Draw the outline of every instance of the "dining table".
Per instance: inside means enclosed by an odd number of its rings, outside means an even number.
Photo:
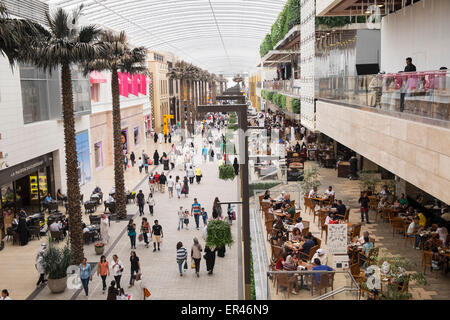
[[[284,245],[285,245],[285,247],[295,252],[299,252],[302,247],[304,243],[304,241],[286,241]]]
[[[297,268],[297,270],[301,271],[304,270],[308,271],[312,271],[313,265],[310,263],[309,263],[299,260]],[[299,286],[299,290],[304,289],[308,290],[309,289],[305,284],[304,278],[305,274],[301,273],[300,272]]]

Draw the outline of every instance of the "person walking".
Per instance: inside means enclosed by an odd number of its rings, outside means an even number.
[[[184,211],[182,206],[180,206],[179,209],[178,213],[177,211],[178,217],[178,227],[177,229],[179,232],[180,228],[183,229],[184,217]]]
[[[206,146],[207,145],[203,146],[202,151],[202,155],[205,163],[207,160],[208,150]]]
[[[234,213],[235,215],[233,208],[232,209],[231,204],[228,204],[227,213],[229,221],[230,226],[232,224]]]
[[[143,165],[143,161],[141,157],[139,157],[138,162],[138,167],[140,175],[142,173]]]
[[[128,160],[129,162],[128,157],[125,153],[124,158],[124,170],[125,172],[128,166]]]
[[[23,246],[27,245],[29,240],[29,230],[27,225],[25,216],[19,216],[18,226],[17,228],[17,232],[19,235],[20,245]]]
[[[131,152],[130,157],[131,162],[132,166],[133,167],[134,167],[135,161],[135,156],[134,152]]]
[[[105,255],[102,255],[100,258],[100,262],[98,262],[97,267],[97,275],[101,277],[102,281],[102,293],[104,294],[107,288],[106,279],[110,274],[109,268],[109,264],[107,260],[106,259]]]
[[[183,221],[185,225],[186,230],[188,230],[189,220],[189,218],[190,214],[188,210],[185,210],[184,213],[183,217]]]
[[[195,170],[195,175],[197,184],[200,184],[202,176],[202,172],[199,166],[197,166]]]
[[[185,195],[186,199],[189,193],[189,186],[188,179],[185,175],[183,182],[183,186],[181,192],[181,193]]]
[[[160,157],[158,151],[159,150],[155,150],[153,157],[154,165],[157,166],[159,165],[159,161]]]
[[[130,239],[131,247],[131,249],[136,249],[136,226],[133,221],[133,219],[131,219],[130,218],[129,223],[127,226],[128,235]]]
[[[201,214],[203,221],[204,226],[208,225],[207,224],[208,217],[207,213],[203,207],[201,209]]]
[[[189,165],[187,172],[187,175],[189,179],[189,183],[192,184],[194,180],[195,174],[194,170],[193,169],[192,165]]]
[[[180,180],[179,176],[176,176],[175,187],[177,194],[178,199],[180,199],[181,194],[182,190],[182,184]]]
[[[201,205],[198,203],[197,198],[194,198],[194,202],[192,205],[191,211],[191,215],[194,215],[194,217],[196,225],[196,229],[199,230],[199,221],[201,213]]]
[[[186,263],[187,257],[187,251],[183,246],[182,242],[180,241],[179,241],[176,246],[177,251],[176,258],[176,259],[178,266],[180,276],[183,276],[183,262],[187,267]]]
[[[148,234],[150,229],[150,225],[146,217],[142,218],[141,229],[140,231],[142,232],[145,244],[145,245],[148,249],[149,245]]]
[[[212,147],[209,152],[210,158],[210,162],[214,161],[214,151]]]
[[[236,156],[233,163],[233,167],[235,172],[236,177],[239,173],[239,166],[238,161]]]
[[[170,175],[168,179],[167,180],[168,191],[169,195],[169,199],[172,198],[173,198],[173,191],[175,183],[171,175]]]
[[[116,281],[112,280],[108,289],[107,299],[105,300],[117,300],[117,296],[119,295],[119,291],[116,287]]]
[[[138,256],[136,255],[135,251],[131,251],[130,254],[130,260],[131,270],[130,275],[129,288],[133,287],[136,279],[136,275],[139,274],[140,274],[140,270],[141,270]]]
[[[202,248],[197,238],[195,237],[194,236],[193,241],[194,243],[191,249],[191,257],[195,265],[195,269],[197,277],[199,277],[200,268],[201,256]]]
[[[41,283],[44,284],[48,281],[46,280],[45,279],[45,270],[44,266],[43,259],[44,254],[47,247],[46,243],[42,243],[38,252],[36,256],[36,262],[35,266],[39,274],[39,278],[37,283],[36,286],[39,286]]]
[[[143,216],[144,214],[145,199],[145,195],[143,194],[142,190],[139,190],[138,194],[136,196],[137,200],[137,204],[139,208],[139,216]]]
[[[155,145],[156,144],[158,140],[158,136],[156,132],[154,132],[154,137],[153,135],[154,141]]]
[[[164,143],[166,144],[167,143],[168,135],[166,134],[164,134]]]
[[[370,201],[367,195],[367,192],[363,192],[361,196],[358,201],[359,204],[360,202],[361,221],[361,223],[364,223],[364,216],[365,214],[367,224],[370,224],[369,219],[369,203]]]
[[[166,153],[164,152],[163,151],[162,162],[163,166],[163,170],[168,171],[169,169],[169,159]]]
[[[175,166],[176,159],[175,158],[175,151],[172,151],[169,155],[169,160],[171,168],[171,170],[173,170]]]
[[[216,197],[213,203],[213,205],[212,214],[214,219],[221,218],[222,218],[222,209],[220,203],[220,201],[218,197]]]
[[[115,253],[113,256],[113,262],[111,263],[112,267],[111,265],[112,274],[114,278],[118,289],[122,288],[120,286],[121,277],[124,269],[124,267],[123,263],[119,260],[117,255]]]
[[[154,246],[153,252],[156,252],[156,246],[159,252],[160,250],[161,238],[163,238],[163,233],[162,226],[158,224],[158,220],[155,220],[153,225],[151,234],[153,238],[153,242]]]
[[[159,178],[159,184],[160,192],[163,193],[165,192],[165,186],[167,181],[167,177],[165,176],[164,172],[162,172]]]
[[[88,297],[88,292],[89,292],[88,288],[89,284],[89,281],[92,281],[92,277],[91,273],[92,269],[91,270],[91,265],[87,263],[87,259],[85,257],[82,259],[82,263],[79,265],[80,273],[80,277],[85,293],[86,297]]]
[[[155,201],[153,197],[153,194],[151,193],[150,192],[147,199],[147,203],[149,207],[150,215],[153,216],[154,211]]]
[[[149,160],[149,158],[147,154],[144,154],[143,165],[143,166],[145,170],[145,174],[148,174]]]
[[[110,239],[109,232],[109,219],[107,215],[106,214],[102,214],[101,216],[100,227],[100,234],[103,242],[106,244],[109,242],[109,237]]]
[[[208,273],[208,275],[212,275],[215,263],[215,259],[216,253],[215,255],[216,250],[211,250],[207,245],[205,248],[205,253],[204,258],[206,261],[206,266]]]

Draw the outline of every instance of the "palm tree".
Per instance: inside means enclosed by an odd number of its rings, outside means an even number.
[[[210,88],[212,104],[216,104],[217,87],[217,83],[218,79],[216,74],[212,73],[209,77],[209,88]]]
[[[69,14],[59,7],[53,14],[46,13],[46,17],[49,28],[49,33],[47,38],[33,49],[34,63],[45,71],[61,67],[63,117],[67,186],[68,208],[71,248],[73,252],[74,263],[80,263],[83,257],[83,245],[82,224],[80,200],[80,190],[77,169],[77,158],[73,98],[71,72],[71,65],[83,63],[95,57],[99,49],[94,42],[99,32],[98,28],[92,25],[79,27],[78,22],[83,5]]]
[[[123,158],[124,160],[123,147],[121,137],[121,123],[120,102],[119,83],[118,72],[133,74],[142,73],[148,74],[145,64],[147,51],[144,47],[140,47],[132,49],[128,45],[126,36],[123,31],[118,34],[108,31],[101,32],[101,35],[98,44],[101,48],[99,55],[94,59],[85,64],[84,72],[87,74],[92,71],[110,71],[112,75],[111,87],[112,97],[113,130],[114,152],[114,169],[116,210],[119,219],[127,218]]]
[[[193,87],[194,87],[193,82],[197,77],[198,68],[191,64],[188,64],[186,69],[187,89],[188,111],[187,109],[188,115],[188,132],[193,132],[193,103],[194,98]]]
[[[48,36],[48,32],[40,25],[31,21],[24,19],[15,19],[9,17],[6,7],[1,1],[0,4],[0,54],[8,58],[11,68],[13,68],[16,62],[30,62],[32,55],[30,55],[30,47],[40,41],[44,36]]]

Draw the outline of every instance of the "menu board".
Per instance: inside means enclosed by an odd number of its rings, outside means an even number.
[[[329,224],[327,228],[328,228],[328,236],[327,240],[328,250],[329,254],[347,254],[347,224]]]

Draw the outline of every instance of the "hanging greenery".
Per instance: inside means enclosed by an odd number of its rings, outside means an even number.
[[[292,109],[293,113],[298,114],[300,114],[301,107],[301,103],[299,99],[292,99],[291,102]]]
[[[315,24],[317,28],[319,25],[323,25],[329,27],[341,27],[348,24],[354,23],[355,17],[349,18],[351,17],[345,16],[338,16],[334,17],[316,17]],[[366,22],[366,17],[364,16],[358,16],[355,20],[359,23],[363,23]]]
[[[234,180],[235,176],[235,174],[234,169],[232,165],[224,164],[220,166],[219,167],[219,179],[226,180]]]
[[[207,234],[206,245],[212,249],[215,248],[221,248],[227,245],[230,246],[234,243],[232,236],[230,225],[227,221],[219,220],[212,220],[208,221],[207,228]]]

